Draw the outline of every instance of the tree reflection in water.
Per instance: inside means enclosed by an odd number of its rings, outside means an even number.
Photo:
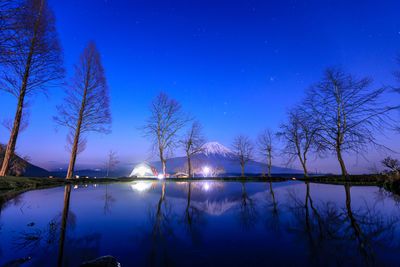
[[[197,245],[199,244],[201,236],[201,231],[198,226],[203,225],[204,223],[203,217],[203,213],[199,208],[192,205],[191,204],[191,199],[193,190],[192,187],[192,182],[188,182],[187,185],[187,201],[185,210],[184,215],[183,222],[186,226],[191,238],[192,244],[196,246]]]
[[[74,266],[79,264],[87,260],[93,259],[98,256],[98,253],[100,244],[101,234],[97,233],[88,234],[80,235],[76,237],[72,237],[72,235],[67,236],[67,228],[73,229],[76,224],[76,217],[74,213],[70,212],[70,204],[71,186],[67,185],[65,188],[64,195],[63,210],[59,229],[60,229],[57,266]],[[64,252],[68,252],[65,254]]]
[[[150,261],[150,265],[169,265],[171,262],[169,255],[167,251],[167,239],[174,239],[172,216],[172,210],[170,206],[165,202],[165,192],[166,182],[162,182],[161,196],[157,205],[157,209],[155,214],[150,211],[150,220],[154,222],[154,225],[152,231],[152,243],[153,243]],[[161,262],[158,262],[158,259],[161,259]]]
[[[258,219],[258,213],[254,201],[247,195],[245,187],[245,182],[242,182],[242,193],[240,198],[239,213],[240,224],[241,226],[244,230],[248,230],[252,229],[255,225]]]
[[[33,222],[32,225],[27,225],[30,229],[20,232],[14,239],[14,243],[15,249],[22,250],[26,250],[30,251],[30,255],[36,255],[28,262],[35,266],[47,266],[52,261],[57,262],[57,266],[77,266],[83,261],[95,258],[98,254],[98,247],[99,249],[101,235],[97,233],[79,235],[75,237],[71,234],[68,235],[67,229],[72,230],[76,227],[76,215],[70,211],[70,206],[71,186],[67,185],[64,189],[63,213],[56,215],[44,228],[36,227]]]
[[[310,192],[310,183],[306,182],[306,195],[303,203],[296,192],[292,191],[288,194],[292,203],[289,208],[295,219],[293,225],[288,226],[288,231],[297,233],[299,242],[306,239],[309,252],[310,264],[327,264],[326,259],[335,259],[336,262],[327,263],[330,265],[365,265],[367,266],[385,264],[381,258],[379,263],[375,257],[374,250],[387,251],[396,252],[400,247],[397,238],[395,238],[395,231],[399,218],[396,216],[384,216],[376,207],[376,205],[371,206],[365,203],[366,206],[354,211],[351,206],[351,194],[350,185],[345,185],[345,207],[341,207],[338,203],[329,201],[325,203],[315,206]]]
[[[104,204],[104,214],[107,215],[107,214],[111,214],[111,206],[114,201],[115,203],[115,199],[108,191],[108,186],[106,183],[105,187]]]
[[[264,223],[267,230],[272,230],[276,232],[280,232],[280,226],[278,210],[278,205],[276,199],[275,193],[273,189],[272,182],[273,181],[269,180],[269,194],[267,194],[267,211],[263,216],[265,219],[265,223]]]
[[[58,266],[61,266],[62,264],[64,248],[64,244],[65,238],[66,228],[69,210],[70,198],[71,191],[71,187],[72,186],[68,185],[64,187],[66,188],[65,189],[64,193],[63,210],[61,223],[60,232],[60,240],[58,258]]]

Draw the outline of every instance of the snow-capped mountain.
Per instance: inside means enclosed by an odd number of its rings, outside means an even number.
[[[235,155],[235,153],[226,147],[221,144],[217,142],[208,142],[202,146],[202,150],[201,154],[205,155],[206,156],[217,155],[227,157],[234,157]]]

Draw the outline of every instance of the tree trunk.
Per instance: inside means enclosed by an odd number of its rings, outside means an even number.
[[[78,145],[79,140],[80,130],[77,129],[75,135],[72,149],[71,154],[71,156],[67,174],[66,178],[68,179],[72,179],[74,174],[74,168],[77,155],[77,151]],[[79,126],[80,128],[80,124],[78,121]]]
[[[63,253],[64,247],[65,236],[66,232],[67,222],[69,210],[70,197],[71,189],[71,185],[66,185],[65,188],[64,196],[63,211],[61,224],[60,237],[59,245],[58,260],[58,265],[56,266],[62,266]]]
[[[309,176],[308,171],[306,167],[305,163],[302,163],[302,164],[304,171],[304,176],[308,178]]]
[[[34,51],[34,47],[36,42],[39,22],[42,14],[43,0],[42,0],[37,19],[36,18],[35,26],[34,35],[33,35],[28,56],[25,67],[23,79],[18,101],[17,111],[15,117],[13,128],[11,132],[10,138],[8,143],[3,161],[2,167],[0,171],[0,176],[7,176],[10,166],[10,161],[15,152],[15,148],[17,139],[19,133],[20,123],[21,121],[24,102],[24,98],[26,93],[26,89],[30,71],[32,59]]]
[[[107,178],[109,175],[110,166],[108,164],[106,176]]]
[[[306,165],[306,160],[303,160],[300,154],[298,154],[298,156],[304,171],[304,177],[308,178],[309,176],[308,171]]]
[[[271,177],[271,168],[272,167],[271,163],[272,165],[271,160],[271,152],[269,152],[268,157],[269,162],[268,163],[268,177]]]
[[[164,159],[162,159],[162,164],[163,172],[164,178],[166,175],[166,164]]]
[[[338,161],[339,161],[342,173],[343,176],[347,176],[348,174],[346,169],[345,164],[342,157],[341,153],[341,149],[339,148],[336,149],[337,155]]]
[[[191,178],[192,177],[191,172],[191,164],[190,153],[187,153],[187,157],[188,163],[187,161],[188,165],[188,177]]]
[[[241,176],[244,177],[244,166],[245,165],[241,164]]]
[[[82,100],[78,121],[75,133],[73,145],[71,153],[71,156],[66,179],[72,179],[73,177],[75,163],[77,154],[77,150],[80,136],[81,132],[81,127],[83,118],[83,114],[85,109],[86,103],[87,89],[88,91],[90,73],[91,69],[91,62],[89,62],[87,71],[86,76],[85,87]]]
[[[0,172],[0,176],[5,176],[9,174],[10,164],[13,155],[14,155],[15,151],[15,147],[19,131],[22,114],[24,98],[26,86],[24,86],[23,91],[20,95],[18,103],[17,111],[16,113],[14,122],[10,137],[6,150],[5,155],[3,161],[2,167]]]

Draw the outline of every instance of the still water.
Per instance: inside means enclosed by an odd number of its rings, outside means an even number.
[[[294,181],[269,183],[209,182],[180,183],[166,182],[162,183],[140,182],[128,184],[117,184],[64,187],[26,192],[0,204],[0,266],[11,261],[32,257],[20,266],[77,266],[84,261],[105,255],[112,255],[124,266],[258,266],[262,265],[277,266],[362,266],[369,265],[398,266],[400,262],[400,206],[398,198],[376,187],[311,184]]]

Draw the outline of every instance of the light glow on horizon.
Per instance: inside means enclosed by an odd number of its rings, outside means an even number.
[[[206,167],[203,167],[203,176],[205,177],[209,177],[210,172],[210,168],[208,166],[204,166]]]

